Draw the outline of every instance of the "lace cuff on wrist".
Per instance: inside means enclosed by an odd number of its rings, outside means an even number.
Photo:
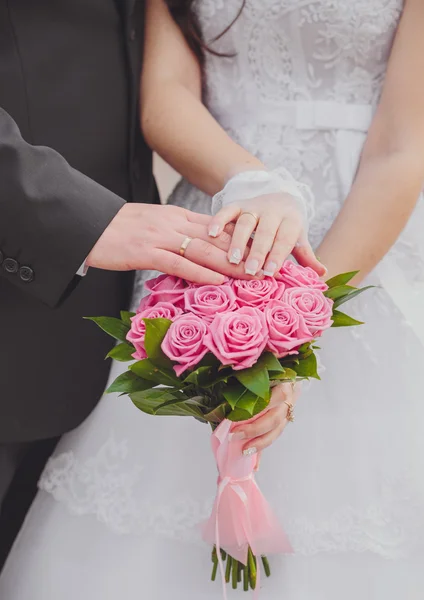
[[[291,174],[284,168],[281,167],[272,171],[249,170],[240,173],[231,178],[222,190],[215,195],[212,200],[212,214],[216,214],[222,207],[238,202],[242,202],[260,196],[277,193],[285,193],[290,194],[297,204],[299,210],[303,216],[306,225],[313,216],[313,206],[314,202],[312,193],[309,186],[297,182]]]

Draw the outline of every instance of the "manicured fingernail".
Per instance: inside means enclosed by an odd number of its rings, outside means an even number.
[[[249,275],[256,275],[257,272],[259,267],[259,261],[255,259],[250,259],[246,262],[245,269],[245,273]]]
[[[233,433],[232,439],[235,440],[241,440],[246,439],[246,436],[244,432],[240,431],[237,431]]]
[[[209,230],[209,236],[213,237],[217,237],[219,230],[219,226],[218,224],[214,224]]]
[[[271,261],[270,261],[266,263],[264,270],[264,275],[272,277],[274,275],[277,268],[277,264],[275,262]]]
[[[242,258],[242,254],[240,249],[234,248],[236,249],[232,249],[229,261],[232,264],[237,264],[237,265],[241,262]]]
[[[255,447],[250,447],[244,450],[243,451],[243,455],[248,456],[249,456],[253,455],[257,453],[257,448]]]

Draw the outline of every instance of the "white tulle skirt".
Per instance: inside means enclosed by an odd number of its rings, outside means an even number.
[[[366,325],[352,330],[331,330],[321,341],[321,381],[306,385],[296,407],[296,421],[263,457],[257,480],[288,532],[296,554],[271,558],[272,578],[262,580],[261,600],[418,600],[424,596],[424,398],[422,383],[424,348],[384,291],[377,289],[359,298],[349,311],[367,321]],[[198,525],[208,516],[215,492],[216,472],[210,449],[208,427],[188,418],[152,417],[140,413],[126,397],[105,396],[83,426],[63,438],[40,483],[41,488],[13,550],[0,581],[1,600],[69,600],[77,598],[96,600],[169,600],[218,600],[222,597],[220,583],[210,581],[210,549],[201,542]],[[242,597],[243,592],[228,591],[230,599]],[[110,379],[115,378],[122,367],[115,364]]]

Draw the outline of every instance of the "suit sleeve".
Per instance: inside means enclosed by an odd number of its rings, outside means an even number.
[[[52,307],[58,305],[75,286],[79,279],[75,274],[103,232],[120,209],[125,204],[124,200],[71,167],[61,155],[52,149],[40,146],[33,146],[25,142],[11,116],[0,107],[0,285],[3,278]]]

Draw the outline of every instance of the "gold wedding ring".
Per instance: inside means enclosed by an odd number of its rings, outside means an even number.
[[[192,240],[192,238],[188,237],[186,237],[183,241],[181,245],[179,250],[179,254],[182,256],[184,256],[188,246]]]
[[[247,215],[253,216],[252,217],[255,219],[256,223],[259,219],[258,215],[254,214],[256,213],[245,211],[247,212],[242,212],[240,216]]]
[[[288,401],[284,401],[284,405],[285,403],[287,407],[288,408],[286,417],[289,422],[294,422],[294,408],[292,403]]]

